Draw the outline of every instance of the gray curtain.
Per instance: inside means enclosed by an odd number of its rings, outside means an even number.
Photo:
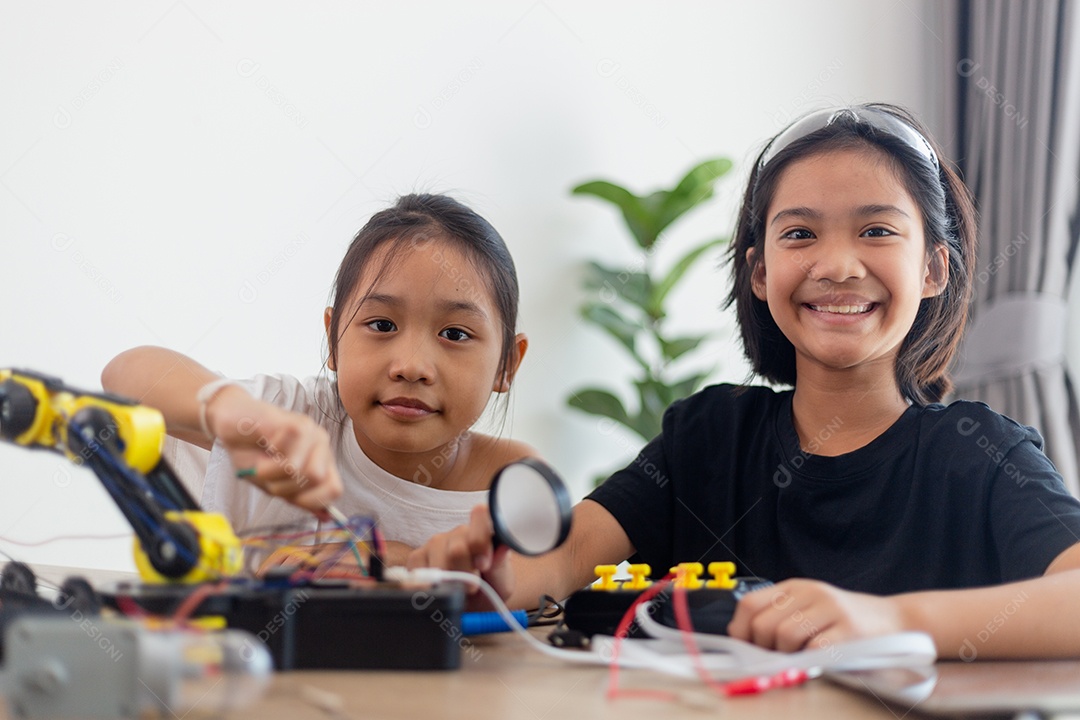
[[[948,150],[976,197],[980,215],[979,238],[972,318],[954,375],[957,398],[981,400],[995,410],[1038,429],[1045,437],[1045,449],[1074,495],[1080,494],[1080,415],[1074,383],[1065,364],[1066,300],[1080,232],[1080,14],[1073,0],[983,0],[958,2],[944,37],[952,66],[945,69],[949,80],[944,92],[946,137],[953,137]]]

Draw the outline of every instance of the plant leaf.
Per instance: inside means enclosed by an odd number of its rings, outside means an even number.
[[[651,249],[658,238],[663,228],[660,218],[664,208],[669,201],[670,192],[666,190],[657,190],[642,198],[642,205],[649,220],[648,233],[642,244],[645,249]]]
[[[579,195],[592,195],[616,205],[621,211],[625,221],[641,248],[648,248],[655,239],[656,233],[652,230],[655,226],[655,220],[646,209],[641,199],[626,189],[613,183],[602,180],[588,182],[573,188],[572,193]]]
[[[715,158],[701,163],[690,170],[667,196],[662,206],[654,211],[655,227],[658,234],[688,211],[713,196],[715,182],[732,168],[732,162],[726,158]]]
[[[695,191],[705,184],[711,189],[713,183],[728,172],[734,166],[728,158],[714,158],[704,161],[690,170],[682,179],[672,192],[675,195],[692,196]]]
[[[703,381],[707,378],[711,371],[696,373],[681,380],[672,383],[671,388],[672,395],[671,402],[681,398],[686,397],[695,392]]]
[[[589,288],[599,290],[603,302],[612,302],[615,294],[647,312],[654,292],[651,280],[645,272],[607,268],[594,261],[589,261],[587,267],[586,284]]]
[[[635,380],[634,383],[637,388],[640,400],[640,407],[637,416],[634,420],[633,428],[647,440],[649,440],[660,432],[662,418],[663,414],[670,402],[670,390],[663,382],[651,377]]]
[[[674,361],[684,354],[693,350],[709,337],[707,334],[705,335],[688,336],[667,340],[663,338],[658,338],[664,358],[669,362]]]
[[[650,303],[651,307],[662,307],[667,296],[692,265],[706,252],[713,247],[729,242],[727,238],[721,237],[712,239],[692,249],[679,259],[663,279],[654,286],[653,292]]]
[[[636,336],[641,327],[624,317],[608,305],[594,302],[590,302],[583,306],[581,312],[582,316],[590,322],[601,327],[625,347],[638,362],[643,362],[638,356],[636,348]]]
[[[636,433],[647,442],[651,440],[660,434],[662,425],[662,413],[658,415],[651,412],[641,412],[634,417],[628,427]]]
[[[621,400],[610,392],[602,389],[592,388],[585,388],[577,391],[568,398],[568,405],[590,414],[609,418],[632,429],[631,420]]]

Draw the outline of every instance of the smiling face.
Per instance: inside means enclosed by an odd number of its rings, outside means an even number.
[[[353,422],[356,438],[364,452],[383,468],[403,476],[402,459],[440,451],[460,438],[481,415],[493,391],[506,391],[517,363],[511,362],[506,380],[499,373],[502,344],[501,320],[490,294],[488,281],[469,258],[450,242],[435,239],[418,243],[390,242],[380,247],[369,261],[344,314],[340,339],[328,366],[337,373],[338,390],[345,409]],[[329,307],[326,314],[327,328],[332,314]]]
[[[868,147],[830,151],[799,159],[783,170],[765,217],[764,256],[752,275],[753,293],[767,304],[776,324],[796,349],[797,376],[812,368],[844,370],[871,365],[895,378],[895,354],[911,328],[922,299],[938,294],[944,287],[944,247],[928,254],[922,214],[885,153]]]

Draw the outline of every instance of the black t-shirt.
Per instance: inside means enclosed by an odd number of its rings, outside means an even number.
[[[740,576],[754,575],[777,581],[793,577],[815,578],[846,589],[879,594],[1000,584],[1041,575],[1056,556],[1080,539],[1080,501],[1069,495],[1053,465],[1041,451],[1042,439],[1036,431],[998,414],[982,403],[960,401],[947,405],[912,406],[886,431],[863,448],[837,457],[815,456],[811,451],[839,429],[839,419],[820,429],[802,450],[792,421],[792,391],[776,392],[768,388],[719,385],[672,404],[664,416],[662,434],[649,443],[629,466],[614,475],[588,496],[614,514],[637,551],[634,560],[649,563],[657,577],[679,562],[734,561]]]

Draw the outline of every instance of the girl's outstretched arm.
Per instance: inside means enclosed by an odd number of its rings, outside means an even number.
[[[810,647],[826,647],[855,638],[914,630],[926,632],[934,638],[939,658],[964,660],[1080,657],[1080,619],[1074,611],[1080,592],[1080,542],[1058,555],[1041,578],[978,589],[916,592],[884,597],[846,591],[818,581],[796,579],[785,581],[742,598],[729,628],[729,635],[771,648],[789,651]]]
[[[1060,554],[1051,564],[1043,576],[1031,580],[972,590],[913,593],[896,597],[908,625],[931,633],[937,645],[939,656],[946,659],[1004,658],[1080,658],[1080,616],[1075,611],[1080,594],[1080,542]]]
[[[125,351],[109,362],[102,372],[101,383],[106,391],[127,397],[157,409],[164,415],[169,434],[187,442],[209,450],[214,442],[201,429],[197,393],[204,386],[220,377],[195,361],[180,353],[162,347],[142,346]]]
[[[327,507],[343,492],[327,433],[306,415],[291,412],[254,398],[240,386],[226,386],[215,392],[203,408],[197,397],[199,390],[219,377],[187,356],[163,348],[140,347],[125,352],[113,359],[102,372],[102,385],[107,391],[126,396],[160,410],[164,416],[169,434],[209,450],[215,438],[225,447],[238,474],[265,491],[327,519]],[[213,437],[207,435],[202,428],[202,413]]]
[[[621,525],[604,507],[590,500],[583,500],[574,507],[571,530],[565,542],[557,549],[539,557],[526,557],[513,552],[504,546],[494,551],[492,543],[493,525],[486,505],[473,508],[469,524],[434,536],[423,546],[409,555],[408,568],[430,567],[479,572],[499,593],[511,608],[536,609],[542,596],[547,594],[560,600],[594,580],[594,566],[601,564],[617,564],[633,554],[634,549]]]

